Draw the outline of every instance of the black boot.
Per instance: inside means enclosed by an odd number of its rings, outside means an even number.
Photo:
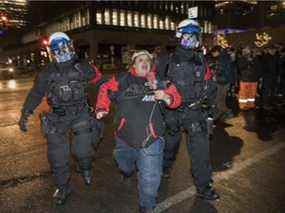
[[[53,193],[53,198],[56,205],[63,205],[66,201],[66,200],[71,193],[71,189],[69,185],[67,186],[57,188],[54,194]]]
[[[249,132],[256,132],[257,130],[255,115],[255,111],[253,110],[248,110],[243,113],[245,121],[245,124],[244,129]]]
[[[163,172],[162,177],[166,179],[169,179],[171,176],[171,169],[167,167],[163,169]]]
[[[85,184],[87,185],[91,185],[92,183],[92,170],[82,170],[82,173],[81,174],[83,178]]]
[[[208,184],[207,186],[197,190],[198,197],[202,198],[202,199],[211,201],[218,200],[220,197],[218,193],[214,190],[211,184]]]
[[[139,213],[153,213],[154,212],[152,208],[140,207],[139,208]]]

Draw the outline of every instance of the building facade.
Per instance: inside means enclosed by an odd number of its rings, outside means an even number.
[[[188,16],[188,8],[198,6],[198,20],[202,27],[202,31],[205,35],[210,34],[216,29],[212,22],[214,14],[214,3],[207,1],[203,2],[187,1],[91,1],[73,10],[66,13],[62,14],[55,19],[47,23],[43,23],[32,30],[24,34],[16,48],[5,47],[5,56],[7,56],[21,66],[30,66],[38,64],[43,65],[48,62],[48,57],[45,46],[47,37],[54,32],[60,31],[68,33],[73,40],[78,54],[80,58],[86,58],[94,62],[104,70],[113,70],[128,63],[128,55],[132,49],[147,49],[151,51],[157,46],[163,46],[169,49],[173,48],[176,42],[175,35],[175,31],[177,24]]]

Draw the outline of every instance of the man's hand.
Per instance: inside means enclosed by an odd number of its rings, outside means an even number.
[[[22,114],[18,123],[19,127],[22,132],[26,132],[28,131],[27,126],[28,118],[30,114],[26,113],[22,113]]]
[[[171,97],[162,90],[156,90],[155,92],[154,90],[154,95],[156,100],[160,100],[164,101],[167,105],[170,105],[171,103]]]
[[[102,118],[108,114],[108,112],[106,111],[100,111],[96,112],[96,117],[98,120]]]

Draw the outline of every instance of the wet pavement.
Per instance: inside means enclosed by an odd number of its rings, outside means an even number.
[[[284,106],[280,105],[272,110],[259,110],[255,113],[258,126],[256,132],[248,132],[243,129],[244,121],[241,115],[222,123],[217,124],[211,144],[212,161],[214,173],[215,186],[221,195],[221,199],[217,202],[206,202],[196,198],[190,170],[191,166],[185,144],[182,142],[170,179],[163,180],[160,188],[157,212],[189,213],[193,212],[250,213],[260,212],[277,213],[285,212],[285,113]],[[110,117],[106,120],[105,137],[96,151],[94,166],[94,184],[90,187],[85,186],[80,176],[76,174],[74,161],[71,155],[72,183],[73,193],[65,206],[57,207],[52,204],[51,199],[54,189],[52,178],[46,155],[46,142],[40,132],[38,116],[39,112],[47,109],[46,103],[41,104],[30,120],[28,134],[23,134],[18,130],[17,121],[20,115],[20,109],[28,90],[32,85],[32,79],[0,81],[0,201],[0,212],[33,212],[37,213],[44,212],[68,212],[129,213],[137,212],[137,202],[136,179],[134,175],[129,182],[123,182],[112,158],[112,150],[114,146],[112,138],[113,132],[112,120]]]

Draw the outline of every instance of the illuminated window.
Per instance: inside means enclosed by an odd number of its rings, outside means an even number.
[[[175,23],[171,21],[170,25],[172,26],[170,26],[171,30],[175,30]]]
[[[125,11],[120,11],[120,26],[125,26],[126,24]]]
[[[175,9],[176,13],[180,13],[179,7],[177,6],[175,6]]]
[[[213,26],[211,22],[210,23],[209,21],[208,26],[209,33],[213,33]]]
[[[89,25],[90,23],[90,13],[88,8],[86,11],[86,24]]]
[[[140,19],[141,27],[144,28],[146,27],[146,22],[145,18],[146,18],[144,14],[141,14]]]
[[[133,21],[132,17],[132,13],[130,12],[128,12],[127,15],[127,25],[131,27],[133,26],[132,21]]]
[[[117,26],[118,24],[118,15],[117,11],[113,10],[112,13],[112,24]]]
[[[169,17],[166,17],[165,20],[165,29],[168,30],[170,29],[170,22]]]
[[[81,18],[82,26],[86,26],[87,25],[86,14],[86,10],[82,11],[81,12]]]
[[[152,25],[153,27],[152,22],[152,16],[153,15],[149,14],[147,16],[147,28],[152,29]]]
[[[158,19],[157,15],[154,15],[153,20],[153,27],[154,29],[158,29]]]
[[[164,21],[160,19],[159,22],[159,29],[163,30],[164,28],[165,30]]]
[[[96,11],[96,23],[99,24],[103,24],[102,13],[101,11]]]
[[[170,9],[172,11],[174,11],[174,7],[173,2],[171,2]]]
[[[181,13],[184,13],[185,11],[184,3],[181,3]]]
[[[208,22],[206,21],[204,21],[204,33],[208,33]]]
[[[110,25],[110,20],[111,22],[110,17],[110,11],[109,10],[105,10],[104,13],[104,24],[106,25]]]
[[[168,2],[165,2],[164,7],[165,5],[165,9],[167,12],[168,8]]]
[[[134,25],[135,27],[139,27],[139,14],[136,12],[134,15]]]

